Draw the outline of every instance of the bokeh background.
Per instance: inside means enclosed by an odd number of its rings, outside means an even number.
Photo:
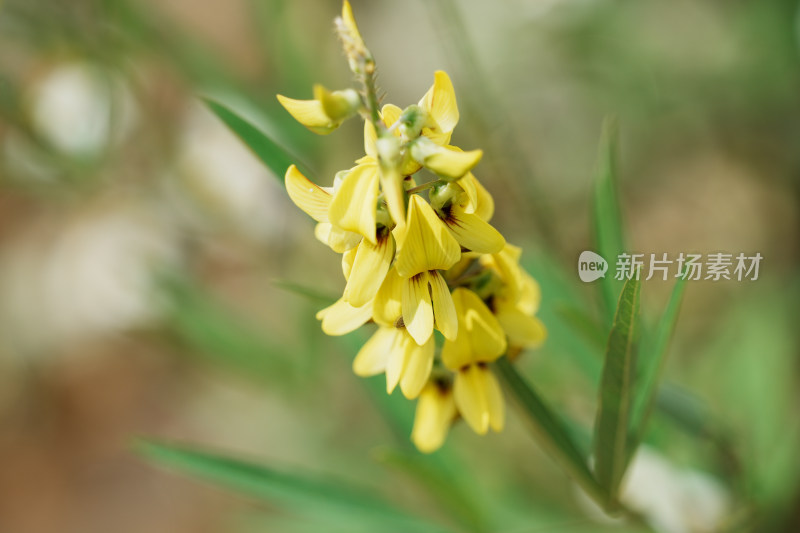
[[[294,471],[344,476],[460,531],[648,531],[647,526],[608,524],[536,445],[512,407],[504,433],[480,438],[458,423],[441,455],[462,498],[450,498],[427,477],[418,454],[408,448],[408,428],[390,423],[387,408],[408,417],[414,406],[396,396],[380,401],[381,378],[360,380],[349,367],[365,333],[330,339],[320,333],[314,313],[343,288],[338,257],[312,238],[312,222],[289,202],[281,184],[201,102],[210,97],[242,113],[289,146],[326,180],[362,154],[361,125],[354,121],[324,139],[310,134],[278,106],[275,93],[309,99],[313,82],[340,89],[352,83],[332,27],[339,1],[285,0],[6,0],[0,3],[0,531],[4,533],[133,533],[361,531],[347,516],[321,517],[260,503],[157,468],[133,453],[136,437],[156,437],[224,451]],[[609,114],[619,119],[621,204],[632,252],[759,252],[764,257],[758,281],[690,282],[666,370],[666,380],[643,452],[629,477],[628,501],[657,532],[800,531],[800,385],[797,324],[800,311],[800,5],[795,1],[584,0],[352,1],[361,30],[377,61],[385,99],[403,107],[419,100],[440,68],[453,77],[462,116],[453,142],[487,154],[476,172],[497,200],[496,227],[524,250],[523,262],[541,282],[548,343],[520,360],[521,369],[556,408],[588,431],[595,410],[597,379],[604,343],[596,288],[577,281],[576,256],[592,246],[591,194],[602,120]],[[642,313],[652,323],[664,307],[673,282],[645,282]]]

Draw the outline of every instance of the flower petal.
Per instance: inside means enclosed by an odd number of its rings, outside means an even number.
[[[397,106],[393,104],[387,104],[382,107],[381,112],[382,121],[387,128],[390,128],[399,119],[402,114],[402,110]]]
[[[430,453],[440,448],[444,441],[451,424],[456,415],[456,409],[452,391],[445,389],[435,383],[429,383],[422,391],[417,402],[414,423],[411,438],[418,449],[424,453]]]
[[[394,333],[393,328],[379,328],[367,342],[362,346],[353,362],[353,370],[356,375],[363,377],[367,377],[379,374],[386,370],[387,362],[394,338]]]
[[[402,328],[386,328],[392,330],[392,336],[391,346],[389,347],[386,370],[387,393],[391,394],[400,381],[408,363],[409,353],[407,342],[405,344],[402,337],[408,333]]]
[[[475,214],[484,220],[489,222],[493,216],[495,207],[493,198],[486,188],[469,172],[468,176],[471,176],[477,191],[477,206],[475,210]]]
[[[517,308],[530,315],[535,314],[539,308],[541,300],[541,289],[537,281],[529,274],[522,269],[522,283],[518,301],[516,303]]]
[[[406,227],[395,229],[395,234],[398,244],[398,250],[396,266],[398,273],[403,277],[410,277],[425,271],[440,269],[446,270],[456,263],[460,257],[460,247],[458,243],[432,209],[429,204],[417,195],[411,195]]]
[[[320,101],[316,100],[298,100],[289,98],[278,94],[277,98],[281,104],[298,122],[317,134],[324,135],[331,133],[339,126],[340,122],[334,121],[326,114]]]
[[[403,283],[402,307],[403,321],[409,333],[419,345],[425,344],[432,335],[434,324],[433,312],[428,280],[428,273],[424,272],[408,279]]]
[[[403,287],[405,280],[399,276],[394,268],[390,268],[378,292],[375,297],[373,309],[373,318],[379,325],[395,327],[399,318],[402,318],[402,299]]]
[[[315,220],[319,222],[328,222],[328,210],[332,199],[331,195],[320,187],[309,180],[299,171],[295,165],[291,165],[287,170],[285,177],[285,184],[288,195],[297,206]]]
[[[442,177],[452,179],[458,179],[463,177],[479,163],[482,157],[483,153],[481,149],[466,151],[462,151],[446,146],[424,158],[421,162],[424,166]]]
[[[442,361],[450,370],[457,370],[469,364],[476,362],[489,362],[496,359],[505,352],[507,345],[504,331],[499,322],[479,297],[473,292],[460,286],[453,291],[452,296],[459,323],[458,328],[458,334],[455,340],[446,340],[442,350]]]
[[[449,135],[455,127],[459,119],[459,115],[454,88],[448,75],[443,71],[436,71],[434,77],[434,84],[423,97],[418,104],[428,112],[434,126],[426,129],[430,131],[423,133],[435,140],[445,140],[444,144],[449,141]]]
[[[379,180],[377,166],[370,164],[360,164],[353,168],[343,180],[341,185],[335,193],[329,209],[329,218],[332,224],[346,230],[361,234],[373,244],[377,244],[376,235],[376,210]]]
[[[368,157],[377,158],[377,151],[376,147],[377,135],[373,123],[365,119],[364,126],[364,145],[365,153]],[[360,164],[361,160],[358,161]]]
[[[475,252],[486,254],[493,254],[501,251],[505,245],[505,239],[496,229],[477,215],[465,213],[458,205],[452,205],[450,214],[445,221],[450,231],[462,247]]]
[[[342,268],[345,280],[348,280],[354,264],[355,257],[359,247],[357,247],[346,250],[342,255]]]
[[[361,235],[333,226],[329,223],[325,222],[321,222],[316,225],[314,232],[316,238],[321,242],[329,246],[334,251],[338,253],[343,253],[356,247],[362,239]]]
[[[429,277],[434,315],[435,327],[448,339],[452,340],[456,338],[458,329],[458,318],[454,303],[446,282],[442,276],[438,271],[429,271]]]
[[[407,338],[405,341],[408,352],[407,363],[400,381],[401,390],[404,396],[408,399],[413,399],[417,397],[428,380],[433,366],[435,342],[432,335],[427,342],[420,346],[416,344],[413,338],[406,334]]]
[[[543,323],[536,317],[531,316],[514,307],[510,307],[499,310],[496,316],[498,321],[507,335],[510,344],[523,347],[532,348],[540,346],[545,340],[547,336],[547,332]]]
[[[322,320],[322,328],[325,333],[332,336],[338,336],[346,334],[353,331],[371,319],[373,306],[371,302],[361,307],[353,307],[342,299],[340,299],[332,305],[318,312],[316,318]]]
[[[482,435],[486,434],[489,428],[490,418],[490,411],[486,382],[482,369],[477,365],[471,365],[459,371],[455,378],[454,385],[454,399],[459,412],[467,423],[477,434]]]
[[[375,297],[385,278],[394,255],[394,240],[389,232],[378,238],[378,244],[374,245],[366,239],[362,240],[357,250],[350,274],[342,298],[357,308],[364,305]]]
[[[474,213],[478,204],[478,194],[476,184],[476,180],[471,172],[470,172],[456,182],[464,191],[464,201],[461,205],[466,213]]]

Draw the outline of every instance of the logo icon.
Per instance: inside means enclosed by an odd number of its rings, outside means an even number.
[[[583,251],[580,255],[578,261],[578,273],[582,282],[592,282],[600,278],[604,278],[608,268],[608,263],[603,257],[591,251]]]

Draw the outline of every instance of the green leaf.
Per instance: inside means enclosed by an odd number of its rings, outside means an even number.
[[[281,145],[260,129],[227,107],[213,100],[205,98],[204,101],[211,111],[231,129],[274,174],[282,183],[285,172],[291,164],[297,164],[301,171],[311,178],[310,173],[306,167],[299,163],[299,158],[294,155],[286,148]]]
[[[666,307],[657,325],[652,342],[643,345],[637,360],[636,381],[633,394],[629,427],[632,440],[628,452],[630,458],[635,452],[636,448],[643,438],[647,420],[652,409],[658,388],[659,377],[663,367],[668,346],[676,325],[686,283],[685,278],[678,278]]]
[[[594,238],[597,251],[610,265],[610,270],[613,269],[617,256],[625,250],[623,226],[618,193],[617,161],[618,129],[617,120],[608,116],[604,122],[600,144],[594,184],[593,218],[594,222]],[[608,323],[610,323],[616,307],[620,284],[613,276],[608,273],[600,283]]]
[[[561,419],[549,408],[535,390],[517,371],[507,357],[501,357],[494,365],[507,390],[522,409],[538,443],[588,494],[599,503],[605,502],[605,495],[588,468],[587,458],[583,455]]]
[[[628,425],[635,368],[634,330],[636,325],[640,294],[640,282],[636,276],[625,283],[620,297],[606,350],[604,367],[600,385],[598,412],[595,425],[594,457],[596,479],[606,492],[606,509],[614,510],[614,502],[625,470],[627,458]]]
[[[330,512],[346,512],[350,520],[370,521],[389,527],[389,531],[441,532],[446,530],[405,513],[365,488],[357,487],[338,479],[332,479],[317,475],[313,476],[297,474],[185,447],[143,440],[137,447],[142,455],[157,463],[254,497],[279,503],[303,515]]]
[[[301,284],[287,280],[281,279],[273,279],[272,282],[275,286],[286,291],[302,296],[315,303],[327,306],[332,304],[339,298],[320,290]]]

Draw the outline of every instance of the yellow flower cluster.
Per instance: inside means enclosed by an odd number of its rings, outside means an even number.
[[[331,92],[317,86],[314,100],[296,100],[278,96],[280,102],[295,119],[316,133],[328,134],[345,120],[360,113],[365,119],[365,156],[357,160],[354,167],[336,174],[332,187],[319,187],[292,165],[285,175],[286,190],[296,205],[317,221],[315,236],[341,256],[346,285],[339,301],[318,313],[325,334],[344,335],[371,321],[379,327],[359,352],[352,365],[357,376],[385,375],[389,394],[398,386],[406,398],[418,400],[412,439],[419,449],[428,453],[441,447],[450,426],[460,415],[477,434],[501,430],[505,421],[502,391],[488,364],[515,348],[538,346],[546,336],[543,324],[534,316],[540,299],[539,285],[519,266],[520,249],[509,244],[489,222],[495,210],[492,197],[471,172],[481,159],[481,150],[463,151],[449,143],[459,117],[454,89],[448,74],[437,70],[431,87],[418,103],[403,110],[389,103],[377,110],[373,81],[374,66],[353,19],[349,4],[345,1],[342,17],[336,20],[352,70],[363,80],[364,92],[349,90]],[[433,178],[420,186],[416,180],[427,171]]]

